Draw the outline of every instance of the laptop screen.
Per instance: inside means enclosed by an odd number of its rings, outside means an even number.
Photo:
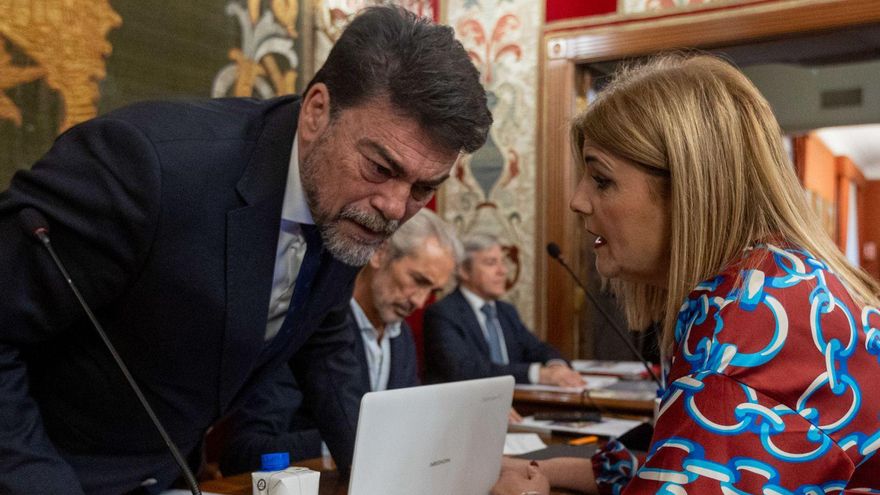
[[[348,495],[487,495],[498,478],[514,384],[513,376],[499,377],[368,393],[362,398]]]

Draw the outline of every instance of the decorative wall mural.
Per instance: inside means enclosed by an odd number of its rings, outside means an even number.
[[[13,121],[16,125],[21,125],[21,112],[2,91],[33,80],[44,79],[48,86],[59,93],[63,101],[63,117],[59,125],[59,132],[79,122],[89,119],[97,114],[98,82],[105,77],[105,59],[113,50],[106,38],[108,32],[122,24],[122,20],[106,0],[32,0],[27,2],[12,0],[0,0],[0,119]],[[28,65],[14,63],[10,53],[19,53],[29,61]]]
[[[42,67],[36,66],[22,66],[13,64],[11,55],[6,50],[5,42],[0,43],[0,119],[10,120],[17,126],[21,126],[22,121],[21,112],[11,99],[6,96],[3,91],[40,78],[46,74],[46,70]]]
[[[261,98],[269,98],[277,95],[294,93],[299,64],[299,60],[294,49],[294,40],[298,35],[296,28],[299,5],[298,0],[271,0],[269,8],[261,11],[261,0],[247,0],[247,7],[235,1],[227,3],[226,12],[238,21],[241,32],[241,47],[230,49],[229,58],[233,62],[219,70],[214,80],[211,93],[213,97],[232,96],[255,96]]]
[[[314,0],[314,23],[315,33],[314,58],[316,71],[326,59],[333,45],[352,16],[360,10],[369,6],[389,3],[401,6],[410,11],[420,16],[435,19],[434,12],[430,0],[398,0],[389,2],[381,0]]]
[[[460,233],[485,232],[499,237],[504,245],[511,269],[508,283],[511,289],[507,298],[516,304],[526,322],[534,321],[535,165],[537,42],[539,35],[540,3],[521,0],[454,0],[448,5],[449,18],[445,21],[455,27],[457,35],[480,71],[494,119],[486,145],[455,167],[452,178],[443,188],[441,210],[445,218],[454,223]]]

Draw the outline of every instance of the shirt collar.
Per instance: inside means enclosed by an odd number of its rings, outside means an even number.
[[[306,199],[306,195],[301,182],[298,149],[298,131],[294,137],[292,148],[282,209],[282,219],[302,224],[314,225],[314,221]]]
[[[468,289],[462,285],[460,285],[459,288],[462,294],[473,309],[476,313],[480,314],[481,310],[484,305],[488,303],[494,306],[494,301],[485,300],[481,297],[472,291]]]
[[[361,307],[353,297],[350,301],[350,306],[352,310],[357,324],[362,333],[368,333],[373,339],[378,333]],[[393,339],[400,335],[402,324],[399,320],[398,322],[386,324],[385,326],[383,338]]]

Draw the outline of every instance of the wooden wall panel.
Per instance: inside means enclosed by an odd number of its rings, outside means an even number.
[[[862,267],[871,275],[880,280],[880,180],[870,180],[865,182],[864,193],[862,197],[862,212],[864,212],[861,232],[863,249],[861,255]]]
[[[567,358],[577,357],[579,345],[576,327],[575,296],[576,286],[562,267],[545,255],[547,242],[556,242],[577,274],[580,270],[577,253],[581,243],[577,240],[583,233],[577,222],[576,216],[568,207],[568,199],[573,194],[577,178],[568,135],[568,124],[576,113],[575,66],[565,61],[557,61],[548,63],[543,73],[543,88],[539,111],[541,116],[538,155],[543,166],[539,166],[538,185],[537,217],[542,226],[538,231],[536,252],[543,254],[536,257],[538,274],[547,274],[536,278],[538,294],[546,294],[546,298],[537,305],[536,311],[539,321],[546,321],[546,340],[559,349]]]

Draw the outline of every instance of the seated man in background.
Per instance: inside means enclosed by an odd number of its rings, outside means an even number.
[[[429,210],[421,210],[395,233],[374,255],[357,276],[349,313],[349,328],[354,334],[354,352],[360,362],[359,374],[362,379],[359,388],[363,392],[418,386],[416,350],[411,330],[403,319],[424,305],[429,296],[447,284],[458,261],[462,256],[462,248],[452,228]],[[317,457],[322,453],[320,435],[312,424],[308,404],[302,404],[302,396],[289,369],[279,369],[273,380],[252,396],[242,410],[230,419],[230,437],[221,459],[221,471],[226,475],[259,469],[261,453],[288,452],[293,460]]]
[[[465,258],[458,272],[459,287],[452,293],[426,310],[424,324],[426,382],[445,382],[511,374],[520,383],[537,383],[572,387],[583,386],[584,382],[578,373],[570,368],[557,351],[534,336],[522,322],[515,307],[498,299],[506,293],[507,271],[501,246],[497,238],[484,234],[476,234],[463,239]]]

